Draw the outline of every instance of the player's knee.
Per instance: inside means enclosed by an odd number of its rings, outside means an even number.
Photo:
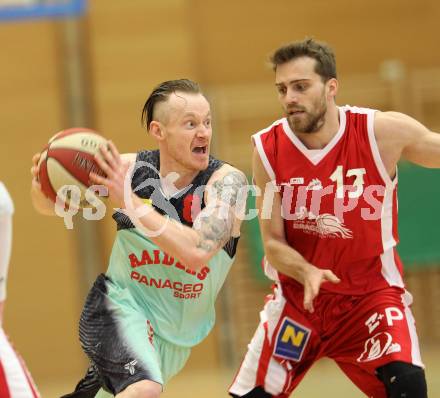
[[[162,387],[160,384],[150,381],[144,380],[130,385],[120,393],[116,395],[116,398],[159,398],[162,391]]]
[[[388,397],[391,398],[427,398],[427,388],[424,370],[420,367],[404,362],[395,361],[377,369],[377,373],[379,378],[385,385]]]
[[[257,387],[252,390],[244,395],[239,396],[239,395],[234,394],[230,393],[230,395],[234,398],[272,398],[272,395],[264,391],[265,390],[261,387]]]

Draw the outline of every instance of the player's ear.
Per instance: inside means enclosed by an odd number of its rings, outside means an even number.
[[[337,79],[333,78],[330,78],[326,83],[326,87],[327,99],[331,99],[335,98],[338,90],[338,83]]]
[[[162,124],[158,121],[153,120],[153,121],[150,122],[149,131],[150,135],[154,138],[159,141],[162,141],[165,137],[165,132]]]

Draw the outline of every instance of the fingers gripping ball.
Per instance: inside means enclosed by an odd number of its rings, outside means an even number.
[[[73,200],[72,194],[80,192],[80,198],[76,198],[75,202],[79,203],[79,207],[86,207],[91,205],[85,195],[87,188],[94,184],[89,180],[89,173],[92,171],[100,175],[105,176],[105,174],[95,161],[94,156],[98,151],[100,145],[107,143],[107,140],[93,130],[85,128],[72,128],[61,131],[51,138],[42,152],[39,163],[39,171],[38,176],[41,186],[42,192],[55,203],[58,195],[63,202],[68,203]],[[72,189],[72,185],[80,190]]]

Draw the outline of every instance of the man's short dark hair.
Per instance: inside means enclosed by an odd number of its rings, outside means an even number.
[[[332,78],[337,78],[335,56],[333,50],[325,43],[316,41],[310,38],[308,38],[302,41],[290,43],[277,49],[273,54],[270,59],[274,71],[276,71],[277,67],[288,62],[301,57],[309,57],[316,60],[315,72],[320,75],[323,81],[325,82]]]
[[[171,80],[160,83],[159,85],[155,87],[146,101],[143,107],[141,118],[142,124],[149,130],[150,123],[153,120],[154,110],[157,103],[167,101],[171,94],[177,92],[189,93],[196,94],[201,93],[199,85],[195,82],[188,79],[179,79],[177,80]]]

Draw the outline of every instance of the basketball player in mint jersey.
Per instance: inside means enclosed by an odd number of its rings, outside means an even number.
[[[397,162],[402,157],[421,166],[432,168],[440,168],[440,135],[429,130],[411,117],[395,112],[384,112],[349,106],[339,106],[335,103],[338,87],[334,54],[327,45],[310,39],[278,48],[272,57],[276,89],[286,116],[254,135],[253,171],[256,184],[263,190],[269,183],[276,191],[270,219],[261,217],[260,222],[266,258],[265,269],[277,282],[274,297],[267,302],[261,316],[261,322],[230,390],[233,397],[288,397],[315,361],[322,357],[332,358],[357,387],[370,398],[427,398],[427,389],[414,321],[410,308],[411,296],[404,289],[402,265],[397,252]],[[262,207],[261,196],[256,205]]]
[[[108,187],[110,198],[116,207],[122,209],[114,214],[118,230],[106,274],[98,277],[88,296],[80,321],[80,338],[83,348],[91,362],[88,373],[69,397],[93,397],[97,392],[99,397],[113,395],[119,398],[145,397],[159,397],[164,384],[182,368],[188,358],[191,347],[201,342],[211,330],[215,322],[214,302],[233,261],[239,236],[240,218],[239,214],[244,208],[247,181],[243,173],[231,166],[209,155],[212,132],[210,106],[196,83],[188,80],[177,80],[162,83],[153,90],[143,109],[143,120],[151,136],[158,142],[159,150],[120,155],[112,143],[102,149],[96,160],[108,176],[104,179],[95,174],[90,175],[94,182]],[[131,191],[124,188],[127,169],[131,175]],[[139,209],[146,208],[145,214],[139,214]]]

